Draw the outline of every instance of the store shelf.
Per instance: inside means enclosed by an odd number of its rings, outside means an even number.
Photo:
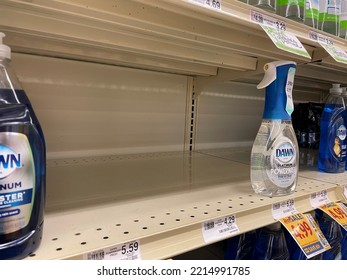
[[[284,59],[296,60],[301,69],[316,67],[332,70],[335,80],[342,82],[347,65],[333,61],[326,51],[315,41],[311,40],[309,35],[311,28],[302,24],[266,12],[236,0],[227,0],[223,1],[221,10],[211,9],[195,4],[200,1],[174,0],[150,1],[143,0],[119,1],[115,3],[111,1],[86,1],[78,0],[44,1],[2,0],[0,6],[0,30],[8,35],[5,40],[15,52],[35,54],[134,67],[201,76],[215,76],[221,68],[245,72],[244,76],[249,76],[251,72],[261,68],[265,60]],[[313,60],[278,49],[267,36],[260,26],[250,20],[251,10],[259,11],[286,22],[287,30],[296,36],[305,46]],[[335,45],[347,51],[345,40],[320,31],[322,35],[331,37]],[[315,78],[326,80],[323,69]]]
[[[49,161],[48,166],[49,181],[48,198],[43,241],[38,251],[27,259],[82,259],[85,254],[135,240],[140,242],[141,259],[162,259],[174,256],[206,245],[202,233],[202,223],[211,220],[232,214],[236,215],[236,221],[241,233],[273,223],[272,204],[294,198],[297,211],[304,212],[312,210],[309,199],[311,193],[326,190],[331,201],[338,201],[342,199],[341,187],[335,184],[300,176],[296,192],[290,196],[269,198],[253,194],[249,179],[249,164],[247,164],[247,153],[244,149],[234,152],[229,149],[223,149],[209,154],[176,152],[87,158]],[[74,184],[79,184],[78,189]]]

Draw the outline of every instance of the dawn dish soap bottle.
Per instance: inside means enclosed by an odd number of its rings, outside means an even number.
[[[46,152],[44,136],[40,125],[27,96],[20,84],[15,74],[10,68],[11,52],[10,48],[2,43],[2,39],[5,35],[0,32],[0,259],[22,259],[35,251],[41,244],[44,215],[46,172]]]
[[[292,92],[296,67],[296,63],[291,61],[275,61],[264,65],[265,74],[263,79],[256,88],[266,88],[265,104],[262,122],[252,147],[251,156],[251,183],[255,192],[266,196],[278,196],[287,195],[293,193],[297,185],[299,162],[299,151],[297,139],[292,124],[291,115],[294,110],[294,106],[292,96]]]
[[[320,127],[321,128],[318,158],[318,170],[321,171],[331,173],[342,173],[345,171],[346,157],[346,132],[345,115],[346,111],[345,101],[342,93],[343,91],[339,84],[333,84],[332,88],[329,90],[329,94],[324,107],[321,118]]]

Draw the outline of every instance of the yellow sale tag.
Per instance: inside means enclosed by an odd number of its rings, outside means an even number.
[[[340,203],[336,203],[332,202],[319,206],[318,208],[325,212],[327,214],[337,222],[346,230],[347,230],[347,212],[344,207],[341,206]]]
[[[286,228],[290,233],[302,250],[307,257],[308,258],[312,257],[323,252],[327,250],[326,246],[322,243],[320,239],[317,235],[316,230],[313,229],[309,220],[301,213],[297,213],[283,218],[279,220]]]

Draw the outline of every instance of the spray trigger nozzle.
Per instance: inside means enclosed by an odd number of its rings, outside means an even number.
[[[276,65],[275,65],[272,63],[268,63],[264,65],[264,68],[265,74],[261,82],[257,85],[257,89],[261,89],[266,87],[272,83],[272,82],[276,80]]]

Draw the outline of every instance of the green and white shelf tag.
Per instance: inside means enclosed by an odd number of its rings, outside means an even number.
[[[291,33],[286,30],[286,25],[285,21],[280,20],[276,18],[261,13],[257,11],[251,10],[251,21],[258,23],[263,29],[267,34],[276,46],[278,48],[282,50],[302,56],[307,58],[311,58],[307,51],[295,35]]]
[[[310,39],[311,39],[318,42],[329,54],[335,61],[342,63],[347,64],[347,54],[344,50],[339,47],[334,45],[332,38],[323,35],[313,31],[310,31],[309,34]]]

